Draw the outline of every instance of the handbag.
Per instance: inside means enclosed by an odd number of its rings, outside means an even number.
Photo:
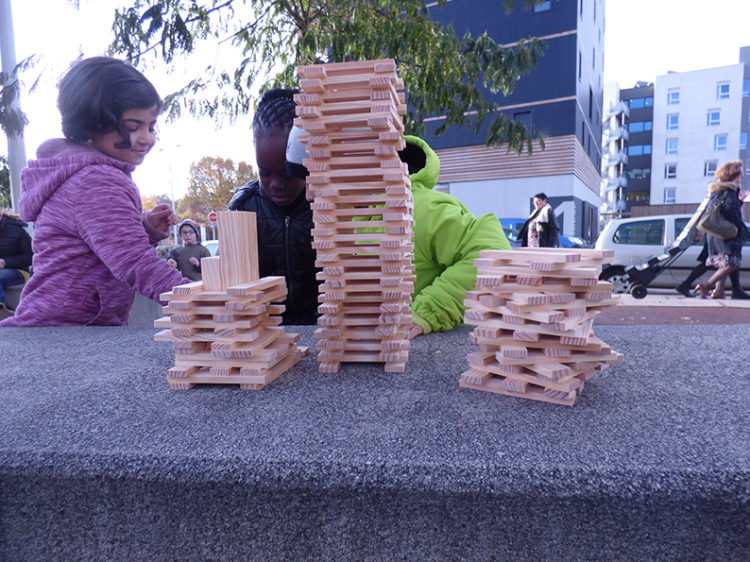
[[[731,239],[736,237],[738,233],[737,226],[725,218],[722,211],[726,194],[722,198],[715,200],[707,206],[698,223],[697,229],[717,237],[723,240]]]

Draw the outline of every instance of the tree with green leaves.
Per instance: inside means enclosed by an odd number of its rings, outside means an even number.
[[[487,35],[458,37],[453,28],[430,17],[430,11],[444,8],[447,0],[428,2],[421,0],[134,0],[131,7],[116,12],[114,24],[115,38],[111,49],[139,65],[156,56],[175,66],[181,56],[190,57],[204,43],[224,44],[229,41],[241,56],[230,68],[195,68],[196,73],[182,89],[167,96],[165,107],[173,118],[185,107],[193,113],[210,115],[225,114],[231,118],[252,111],[257,89],[296,85],[296,65],[393,58],[406,87],[408,110],[403,122],[408,133],[424,135],[427,116],[445,117],[436,135],[455,125],[478,133],[487,123],[487,145],[507,144],[509,150],[530,150],[537,133],[506,117],[486,93],[511,94],[518,79],[534,67],[546,44],[532,37],[511,46],[498,44]],[[516,0],[501,0],[507,14],[515,8]],[[524,10],[540,0],[524,0]],[[225,57],[215,57],[220,65]]]
[[[17,136],[21,135],[28,121],[26,116],[16,103],[19,97],[20,90],[19,73],[26,71],[34,65],[35,61],[35,57],[29,57],[16,65],[11,72],[0,72],[0,129],[8,136]],[[30,89],[33,90],[36,85],[36,81]]]
[[[10,182],[10,171],[7,158],[1,155],[0,156],[0,211],[11,207]]]
[[[244,184],[257,177],[251,165],[243,161],[236,163],[231,159],[225,159],[217,157],[203,157],[200,161],[191,165],[188,191],[185,197],[179,200],[177,211],[178,219],[183,220],[189,218],[203,224],[208,224],[207,215],[212,211],[227,209],[235,188]]]

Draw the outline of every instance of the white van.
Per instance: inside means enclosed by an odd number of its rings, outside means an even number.
[[[622,293],[627,292],[631,281],[626,273],[627,267],[642,265],[655,256],[661,256],[666,252],[691,218],[692,214],[677,214],[675,215],[658,215],[633,218],[613,219],[603,229],[595,245],[595,249],[608,249],[616,251],[612,263],[603,266],[600,278],[613,283],[615,292]],[[697,258],[702,248],[702,241],[695,242],[672,262],[670,266],[654,279],[648,286],[673,288],[683,281],[697,264]],[[750,242],[746,241],[744,245],[741,278],[743,287],[750,287]]]

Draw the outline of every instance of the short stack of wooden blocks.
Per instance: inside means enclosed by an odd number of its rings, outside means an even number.
[[[198,384],[238,384],[243,389],[257,390],[267,385],[300,360],[306,349],[296,346],[300,334],[288,334],[280,324],[284,306],[276,303],[285,301],[287,290],[284,277],[259,277],[257,261],[257,238],[255,214],[247,212],[219,212],[217,224],[219,231],[219,255],[201,259],[202,281],[174,287],[173,291],[160,295],[169,304],[162,309],[167,316],[155,320],[155,327],[164,329],[155,335],[156,341],[171,341],[176,354],[175,366],[168,370],[167,380],[171,390],[187,390]]]
[[[386,372],[403,372],[408,359],[411,297],[414,283],[413,248],[413,201],[407,166],[399,158],[398,153],[404,146],[402,116],[406,111],[402,82],[397,76],[393,59],[297,67],[302,93],[296,96],[298,117],[295,124],[306,132],[299,140],[307,145],[308,157],[304,162],[310,174],[307,180],[313,194],[314,244],[321,283],[319,328],[316,333],[320,372],[338,372],[341,362],[384,362]]]
[[[476,290],[467,292],[465,322],[476,325],[471,337],[480,349],[468,355],[470,368],[461,375],[459,386],[566,405],[573,405],[585,382],[606,365],[623,360],[622,355],[613,351],[592,333],[594,318],[600,311],[614,308],[618,301],[612,295],[612,284],[597,280],[601,264],[613,255],[613,251],[552,249],[516,249],[512,250],[484,250],[475,262],[478,271]]]

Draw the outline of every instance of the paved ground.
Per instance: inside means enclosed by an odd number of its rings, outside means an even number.
[[[735,300],[728,298],[721,300],[687,298],[669,289],[649,289],[649,294],[643,299],[638,300],[629,295],[621,295],[620,305],[614,310],[601,313],[595,320],[595,324],[604,325],[696,325],[719,324],[750,324],[750,300]]]

